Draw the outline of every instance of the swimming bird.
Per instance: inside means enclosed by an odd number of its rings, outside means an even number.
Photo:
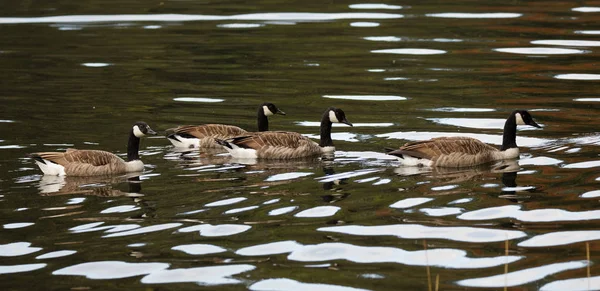
[[[167,137],[172,144],[176,147],[193,149],[200,148],[221,148],[221,145],[215,142],[215,139],[226,139],[246,134],[246,130],[236,126],[220,124],[204,124],[202,125],[188,125],[180,126],[176,128],[167,130]],[[257,118],[258,132],[269,131],[268,117],[276,114],[287,115],[272,103],[267,102],[260,105],[257,111]]]
[[[499,149],[473,138],[465,137],[440,137],[424,141],[412,142],[407,143],[398,149],[389,151],[388,154],[396,156],[400,158],[404,165],[426,166],[433,167],[465,167],[477,165],[499,160],[514,159],[519,158],[519,150],[516,143],[516,131],[517,125],[528,125],[541,128],[533,119],[531,115],[525,110],[514,110],[507,119],[504,126],[503,141],[501,148]]]
[[[317,143],[299,133],[279,131],[271,132],[261,132],[240,136],[225,140],[217,140],[233,157],[238,158],[282,159],[291,159],[321,155],[325,153],[333,153],[335,150],[331,137],[332,123],[342,123],[353,126],[346,118],[344,111],[338,108],[330,107],[324,113],[321,120],[320,129],[320,142]]]
[[[103,175],[122,174],[130,172],[142,172],[144,165],[139,156],[139,150],[140,138],[149,135],[157,135],[145,122],[136,122],[130,131],[127,149],[127,161],[110,152],[98,150],[89,150],[67,149],[66,152],[44,152],[32,153],[30,155],[45,175],[72,176],[90,176]]]

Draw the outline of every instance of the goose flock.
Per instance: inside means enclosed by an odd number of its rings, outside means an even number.
[[[342,109],[330,107],[323,113],[320,125],[320,140],[318,144],[300,133],[284,131],[269,131],[268,116],[285,113],[271,103],[264,103],[259,106],[257,113],[258,132],[249,132],[236,126],[220,124],[186,125],[166,130],[166,137],[175,147],[188,149],[223,148],[235,158],[268,159],[280,160],[295,159],[331,154],[336,150],[331,137],[332,123],[341,123],[352,126]],[[502,147],[498,149],[479,140],[467,137],[440,137],[424,141],[410,142],[396,149],[386,149],[387,153],[396,157],[406,166],[435,167],[450,167],[455,168],[475,166],[501,160],[518,159],[519,151],[516,141],[516,133],[517,125],[527,125],[540,128],[527,110],[514,110],[507,119],[504,126]],[[64,152],[40,152],[29,154],[45,175],[74,176],[112,175],[143,171],[144,166],[139,156],[140,139],[148,135],[157,135],[145,122],[136,122],[130,131],[127,152],[127,161],[108,151],[68,149]]]

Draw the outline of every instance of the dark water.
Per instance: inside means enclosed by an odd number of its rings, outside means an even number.
[[[439,291],[476,287],[494,289],[518,286],[519,290],[600,290],[600,271],[594,264],[600,251],[598,125],[600,2],[518,1],[480,1],[393,3],[274,1],[247,3],[235,1],[168,1],[160,2],[118,1],[48,2],[14,1],[5,3],[0,14],[0,114],[0,208],[3,226],[0,232],[0,287],[4,290],[149,290],[153,289],[258,290],[432,290],[439,279]],[[356,127],[335,127],[333,137],[338,150],[335,161],[297,161],[244,163],[216,153],[178,153],[162,136],[142,141],[142,154],[147,170],[140,176],[101,178],[45,177],[26,156],[29,152],[62,150],[72,147],[125,153],[127,133],[132,123],[142,119],[159,131],[181,124],[228,123],[255,130],[255,107],[264,100],[274,102],[289,115],[271,117],[271,128],[318,135],[317,120],[327,106],[341,107]],[[470,169],[426,171],[399,166],[397,161],[381,153],[384,147],[397,147],[405,142],[446,135],[468,135],[492,144],[500,144],[504,119],[516,108],[528,109],[544,129],[521,128],[517,141],[522,150],[519,161]],[[588,270],[586,242],[592,263]]]

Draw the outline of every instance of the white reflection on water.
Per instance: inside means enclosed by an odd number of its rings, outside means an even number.
[[[172,250],[176,250],[184,252],[191,255],[201,255],[219,253],[226,252],[227,250],[218,246],[207,244],[189,244],[187,245],[179,245],[171,248]]]
[[[120,206],[111,207],[101,211],[100,213],[106,214],[111,213],[123,213],[138,210],[141,208],[134,205],[122,205]]]
[[[417,198],[407,198],[396,202],[390,205],[389,207],[402,209],[409,208],[422,204],[426,203],[433,200],[433,198],[428,198],[421,197]]]
[[[290,207],[285,207],[274,209],[268,212],[268,215],[271,216],[275,216],[285,214],[293,211],[297,209],[299,207],[297,206],[288,206]]]
[[[580,40],[535,40],[530,42],[533,44],[551,45],[566,46],[578,46],[591,47],[595,47],[600,46],[600,41]]]
[[[582,12],[600,12],[600,7],[577,7],[572,9],[573,11]]]
[[[295,250],[299,249],[303,247],[303,245],[296,242],[296,241],[289,240],[287,241],[282,241],[263,244],[258,245],[239,249],[236,252],[236,254],[246,256],[253,256],[274,255],[278,254],[289,253]]]
[[[359,170],[339,173],[316,178],[315,179],[319,180],[324,183],[328,182],[332,182],[338,180],[350,178],[369,174],[384,171],[383,169],[361,169]]]
[[[407,98],[405,97],[390,95],[323,95],[324,98],[338,99],[353,100],[375,101],[392,101],[407,100]]]
[[[513,218],[520,221],[533,222],[545,222],[568,221],[575,221],[600,219],[600,210],[575,212],[559,209],[547,209],[525,210],[520,210],[521,205],[509,205],[505,206],[493,207],[471,211],[458,216],[459,219],[468,220],[486,220],[506,218]]]
[[[181,226],[183,224],[179,223],[164,223],[166,224],[161,224],[138,228],[131,230],[114,233],[113,233],[103,236],[103,238],[116,237],[126,236],[133,235],[148,233],[153,232],[169,229]]]
[[[276,199],[272,199],[264,202],[261,204],[267,205],[276,203],[280,201],[282,199],[278,198],[274,198]]]
[[[141,283],[150,284],[180,283],[187,282],[193,282],[202,285],[236,284],[241,282],[240,280],[231,278],[229,277],[237,274],[254,270],[256,267],[252,265],[226,265],[224,266],[198,267],[194,268],[184,268],[168,270],[159,270],[151,273],[141,279]]]
[[[412,131],[410,132],[395,132],[375,135],[375,136],[391,139],[395,139],[414,140],[418,141],[432,139],[430,138],[459,136],[460,137],[469,137],[478,139],[486,143],[498,145],[502,145],[502,135],[479,134],[460,132],[420,132]],[[547,139],[517,136],[517,143],[519,146],[532,147],[540,147],[552,142],[553,140]]]
[[[590,161],[567,164],[563,166],[564,168],[575,169],[579,169],[590,168],[599,167],[600,165],[600,160],[595,160],[597,161]]]
[[[208,207],[212,207],[228,205],[234,204],[245,200],[248,198],[242,197],[237,197],[235,198],[231,198],[217,201],[209,203],[204,206]]]
[[[538,290],[543,291],[585,291],[600,290],[600,276],[594,276],[596,277],[577,278],[562,280],[555,281],[544,285]]]
[[[363,3],[359,4],[353,4],[349,5],[349,8],[354,9],[389,9],[393,10],[402,9],[402,6],[379,3]]]
[[[452,215],[454,215],[462,213],[464,209],[463,208],[451,207],[440,207],[438,208],[425,208],[419,209],[419,211],[424,213],[429,216],[438,217]]]
[[[577,34],[585,34],[596,35],[600,34],[600,30],[578,30],[574,32]]]
[[[570,74],[561,74],[553,76],[557,79],[572,80],[600,80],[600,74],[580,74],[572,73]]]
[[[236,208],[225,211],[224,214],[232,214],[239,213],[255,209],[259,207],[260,206],[247,206],[249,207]]]
[[[589,191],[580,195],[580,197],[585,198],[593,198],[600,197],[600,190],[592,190],[594,191]]]
[[[393,36],[375,36],[371,37],[364,37],[363,39],[371,41],[375,41],[390,42],[398,42],[403,40],[402,38]]]
[[[462,286],[475,287],[497,288],[517,286],[543,279],[544,278],[550,275],[569,270],[582,268],[588,265],[588,261],[572,261],[570,262],[556,263],[548,265],[521,270],[513,272],[486,277],[469,279],[458,281],[457,284]],[[564,290],[570,290],[569,288]]]
[[[0,265],[0,274],[7,274],[16,273],[27,272],[43,268],[48,264],[43,263],[39,263],[37,264],[32,264],[10,265]]]
[[[263,27],[264,25],[265,24],[249,23],[230,23],[228,24],[221,24],[217,25],[217,27],[224,28],[230,28],[234,29],[239,28],[254,28]]]
[[[496,109],[486,108],[466,108],[446,107],[442,107],[440,108],[436,108],[430,109],[430,111],[447,112],[491,112],[496,111]]]
[[[371,53],[382,53],[397,54],[418,55],[435,55],[448,53],[446,51],[442,50],[431,49],[409,48],[401,48],[399,49],[388,49],[376,50],[372,50]]]
[[[118,261],[98,261],[96,262],[91,262],[83,263],[71,266],[54,271],[52,274],[57,275],[69,275],[84,276],[89,279],[116,279],[125,278],[148,274],[161,270],[167,269],[170,265],[166,263],[130,263]]]
[[[68,256],[73,254],[77,253],[77,251],[71,250],[60,250],[62,251],[57,251],[51,252],[41,255],[37,256],[36,259],[46,259],[62,257]]]
[[[582,102],[600,102],[600,98],[577,98],[573,99],[573,101]]]
[[[433,122],[446,125],[451,125],[461,127],[473,128],[484,129],[503,129],[506,119],[477,118],[427,118],[425,119]],[[519,126],[518,129],[521,130],[536,130],[536,128],[529,126]]]
[[[536,165],[540,166],[545,165],[545,166],[552,165],[556,165],[561,163],[564,161],[553,158],[542,156],[538,156],[536,157],[525,158],[520,160],[519,161],[519,165],[523,166],[526,165]]]
[[[318,231],[323,231],[365,236],[395,236],[406,239],[443,239],[466,242],[474,242],[478,243],[485,242],[493,242],[509,240],[525,237],[525,233],[521,231],[511,230],[502,230],[473,227],[435,227],[416,224],[397,224],[395,225],[369,226],[353,225],[326,227],[319,228]]]
[[[337,133],[332,133],[331,136],[332,140],[338,140],[350,142],[358,142],[359,140],[355,138],[359,135],[353,133],[341,132],[335,132]],[[320,139],[320,135],[316,134],[302,134],[305,136],[312,139]]]
[[[462,250],[452,249],[436,249],[413,251],[407,251],[399,248],[387,247],[365,247],[342,243],[324,243],[315,245],[307,245],[299,249],[292,252],[288,257],[289,260],[308,262],[316,262],[336,260],[346,260],[358,263],[396,263],[415,266],[434,266],[446,268],[472,269],[492,267],[514,262],[523,258],[520,256],[503,256],[483,258],[470,258],[466,256],[466,252]]]
[[[353,127],[389,127],[394,125],[394,123],[353,123]],[[320,127],[320,122],[302,121],[298,121],[300,122],[296,122],[294,123],[300,126],[315,127]],[[339,123],[333,123],[332,126],[335,127],[348,127],[348,125]]]
[[[92,67],[97,68],[102,67],[106,67],[112,65],[109,63],[83,63],[80,65],[87,67]]]
[[[202,224],[198,225],[182,228],[177,231],[180,232],[194,232],[198,231],[201,236],[209,237],[213,237],[228,236],[238,234],[247,231],[252,227],[247,225],[231,224],[212,225],[210,224]]]
[[[248,21],[322,21],[348,19],[396,19],[404,17],[400,14],[380,13],[256,13],[254,14],[244,14],[227,16],[213,15],[179,14],[128,14],[106,15],[72,15],[60,16],[38,17],[0,17],[0,24],[37,23],[80,23],[103,22],[132,22],[143,21],[166,22],[201,21],[243,20]]]
[[[553,55],[574,54],[579,54],[589,52],[584,50],[570,49],[557,48],[535,47],[519,47],[517,48],[504,48],[492,49],[495,51],[507,53],[520,54],[548,55]]]
[[[304,210],[294,215],[296,217],[308,218],[327,217],[332,216],[340,210],[342,208],[335,206],[319,206]]]
[[[380,23],[374,22],[354,22],[350,23],[350,26],[355,27],[376,27],[380,26]]]
[[[600,239],[600,231],[592,230],[585,230],[581,231],[564,231],[548,233],[540,235],[535,236],[529,239],[518,244],[518,246],[523,247],[544,247],[564,245],[586,241],[591,241]]]
[[[33,223],[26,222],[22,222],[20,223],[13,223],[5,224],[3,225],[4,229],[13,229],[24,228],[35,224]]]
[[[278,181],[285,181],[307,176],[315,174],[311,172],[291,172],[289,173],[276,174],[268,177],[265,181],[269,182]]]
[[[224,99],[212,98],[191,97],[190,97],[180,97],[172,99],[175,101],[186,102],[193,102],[212,103],[217,103],[225,101]]]
[[[460,198],[462,199],[458,199],[450,202],[447,204],[460,204],[467,203],[473,201],[473,198]]]
[[[26,255],[32,253],[42,250],[42,248],[36,247],[31,247],[31,243],[27,242],[14,242],[16,243],[0,244],[0,257],[10,257]]]
[[[276,279],[265,279],[257,282],[248,287],[249,289],[255,291],[275,291],[273,290],[282,291],[311,290],[312,291],[368,291],[368,289],[362,289],[358,288],[335,285],[328,284],[310,283],[305,283],[285,278],[278,278]]]
[[[507,18],[517,18],[523,15],[519,13],[434,13],[432,14],[426,14],[426,16],[431,17],[448,18],[471,19],[483,19],[490,18],[488,19]]]
[[[134,224],[112,225],[101,226],[97,226],[95,225],[100,225],[104,223],[105,222],[100,222],[98,223],[92,223],[76,227],[69,229],[71,231],[75,233],[81,233],[97,231],[106,230],[107,233],[125,231],[140,228],[140,225]]]

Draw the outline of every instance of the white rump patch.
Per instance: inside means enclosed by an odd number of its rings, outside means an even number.
[[[407,166],[422,166],[431,167],[432,163],[432,161],[428,159],[421,159],[417,158],[404,154],[403,153],[403,158],[399,158],[399,159],[402,163],[402,165]]]
[[[228,151],[231,155],[232,157],[242,159],[258,159],[256,150],[252,149],[247,149],[239,147],[236,145],[228,142],[228,145],[232,147],[232,148],[226,147],[228,146],[223,146],[224,149]]]
[[[174,138],[168,138],[168,139],[175,147],[180,148],[187,148],[192,149],[199,148],[200,146],[200,140],[197,138],[185,138],[179,135],[174,135]]]
[[[136,137],[140,138],[146,135],[139,129],[138,125],[135,125],[133,128],[133,132]]]
[[[270,110],[266,105],[263,105],[263,111],[265,116],[271,116],[275,114],[271,111]]]
[[[523,119],[521,114],[517,112],[516,114],[515,112],[516,124],[519,125],[526,125],[526,124]]]
[[[332,123],[339,123],[340,121],[338,120],[336,115],[334,111],[332,110],[330,110],[329,113],[329,118]]]
[[[44,159],[44,163],[37,161],[35,161],[36,163],[44,174],[45,175],[62,176],[66,176],[65,170],[63,166],[49,161]]]
[[[125,171],[130,172],[142,172],[144,168],[144,165],[142,161],[140,160],[133,160],[135,161],[130,161],[126,163],[127,170]]]

